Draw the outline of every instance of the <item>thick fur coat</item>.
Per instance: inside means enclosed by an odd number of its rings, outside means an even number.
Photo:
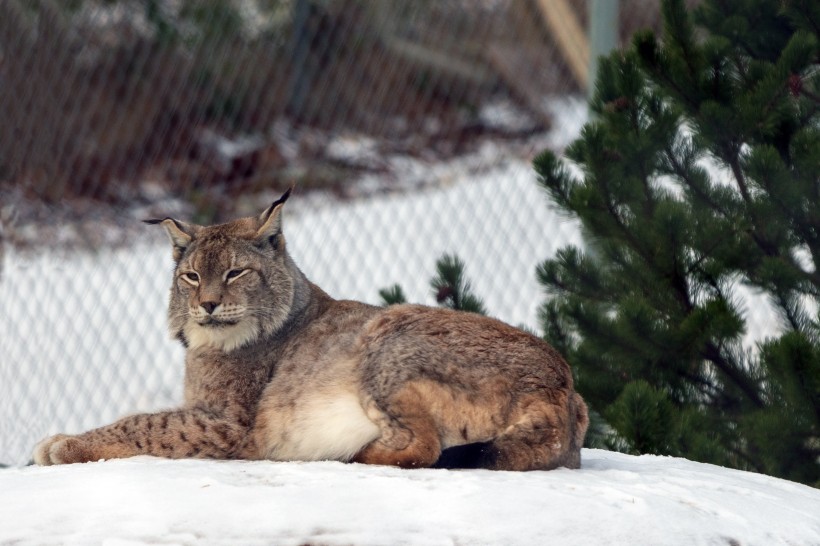
[[[46,465],[145,455],[175,458],[198,457],[285,460],[335,460],[422,468],[442,463],[442,450],[466,445],[477,446],[456,465],[513,470],[551,469],[560,466],[577,468],[588,421],[586,405],[573,388],[572,374],[565,360],[543,340],[498,321],[473,314],[413,305],[380,308],[357,302],[335,300],[305,278],[288,254],[282,228],[282,209],[289,191],[257,218],[245,218],[221,225],[202,227],[168,218],[149,222],[163,225],[171,240],[176,264],[169,305],[169,324],[172,335],[186,346],[185,401],[181,408],[158,413],[129,416],[107,426],[76,435],[56,435],[35,447],[35,462]]]

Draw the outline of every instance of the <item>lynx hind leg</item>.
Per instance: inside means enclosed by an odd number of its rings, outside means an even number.
[[[575,414],[570,415],[571,404],[560,405],[537,399],[528,401],[518,406],[522,409],[517,414],[517,420],[491,442],[489,446],[483,450],[483,466],[490,469],[519,471],[536,470],[549,470],[562,466],[569,468],[580,468],[580,449],[575,445],[574,428]]]
[[[419,396],[412,388],[406,388],[391,398],[382,410],[372,399],[366,405],[367,416],[378,425],[381,431],[381,436],[366,446],[353,458],[353,462],[367,464],[397,466],[405,468],[431,467],[438,459],[441,453],[441,442],[435,422]]]

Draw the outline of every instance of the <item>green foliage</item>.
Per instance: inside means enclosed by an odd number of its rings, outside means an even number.
[[[626,442],[629,450],[635,453],[646,453],[663,454],[672,451],[674,428],[675,408],[663,390],[655,389],[642,379],[627,384],[615,402],[607,408],[607,417],[612,425]]]
[[[472,312],[485,315],[486,313],[482,300],[473,293],[470,282],[468,281],[464,272],[465,265],[457,256],[444,254],[436,263],[436,275],[431,281],[431,286],[437,302],[442,306],[457,310]]]
[[[402,288],[398,283],[393,285],[379,290],[379,294],[382,300],[384,306],[407,303],[407,299]]]
[[[162,46],[167,47],[171,45],[178,39],[179,35],[173,23],[167,19],[163,13],[158,0],[146,0],[144,6],[144,10],[147,21],[152,25],[156,33],[158,43]]]
[[[437,302],[440,306],[452,309],[486,315],[486,311],[482,300],[472,292],[471,284],[466,276],[464,263],[455,255],[444,254],[436,263],[436,275],[431,279],[430,284]],[[394,284],[393,286],[379,290],[383,305],[406,303],[407,299],[400,285]]]
[[[565,213],[582,221],[586,248],[566,247],[538,267],[537,275],[549,298],[540,313],[546,338],[567,356],[576,373],[578,389],[609,425],[594,428],[590,442],[639,453],[665,453],[768,473],[816,485],[820,484],[820,326],[816,309],[820,301],[820,177],[820,49],[818,37],[820,10],[817,2],[765,0],[705,1],[691,14],[681,0],[663,2],[664,32],[661,39],[648,32],[636,34],[631,48],[603,59],[591,107],[597,116],[566,151],[566,158],[581,167],[582,177],[574,177],[561,159],[546,151],[533,162],[541,184]],[[744,350],[745,314],[734,294],[740,283],[767,294],[781,315],[783,335],[762,345],[759,351]]]

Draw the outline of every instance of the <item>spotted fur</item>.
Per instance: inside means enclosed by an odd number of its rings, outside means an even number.
[[[577,468],[588,421],[586,405],[573,388],[572,374],[565,360],[544,341],[496,320],[468,313],[411,305],[384,308],[333,299],[306,278],[288,254],[280,220],[287,193],[261,215],[207,228],[168,218],[149,222],[163,225],[171,241],[176,263],[169,301],[170,333],[186,346],[184,406],[170,411],[126,417],[114,423],[76,436],[58,435],[44,440],[34,450],[37,464],[73,463],[146,454],[174,458],[198,457],[285,460],[336,460],[419,468],[454,458],[441,457],[443,450],[468,445],[478,446],[470,461],[460,460],[459,465],[514,470],[550,469],[560,466]]]

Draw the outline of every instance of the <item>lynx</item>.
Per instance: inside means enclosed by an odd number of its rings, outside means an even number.
[[[307,279],[288,254],[282,228],[282,210],[290,189],[259,216],[212,226],[198,226],[170,218],[146,221],[163,226],[172,243],[175,266],[168,313],[170,333],[186,347],[183,407],[174,410],[126,417],[112,424],[77,435],[56,435],[37,444],[33,459],[42,466],[145,455],[173,458],[203,458],[290,461],[332,460],[404,467],[442,466],[442,451],[457,446],[474,446],[449,460],[456,466],[512,470],[527,470],[580,467],[580,451],[588,424],[587,406],[574,390],[570,367],[545,341],[498,321],[475,314],[415,305],[377,307],[353,301],[337,301]]]

